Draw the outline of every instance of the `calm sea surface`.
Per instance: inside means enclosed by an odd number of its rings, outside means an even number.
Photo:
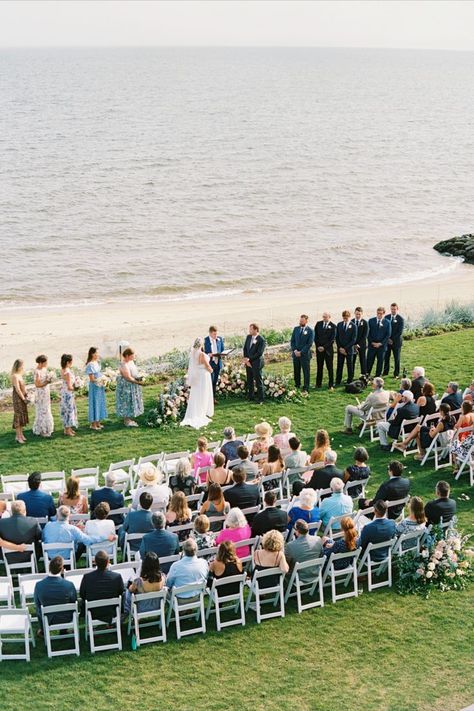
[[[434,241],[474,229],[474,53],[323,49],[78,49],[0,51],[0,306],[95,302],[124,299],[188,298],[204,292],[261,290],[305,284],[335,289],[345,285],[377,284],[382,280],[409,280],[455,268],[456,264],[432,251]]]

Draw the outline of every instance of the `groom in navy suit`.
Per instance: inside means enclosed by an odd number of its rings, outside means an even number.
[[[386,310],[382,307],[378,307],[376,316],[369,319],[368,338],[367,373],[370,375],[375,359],[377,360],[376,373],[376,377],[380,377],[382,373],[384,364],[384,360],[388,342],[391,336],[391,325],[390,321],[384,318]]]
[[[308,326],[308,316],[304,314],[300,316],[299,325],[293,329],[290,346],[292,354],[295,386],[299,389],[301,385],[301,369],[303,373],[304,380],[303,391],[308,392],[310,381],[310,362],[312,355],[312,347],[314,340],[314,333],[312,328]]]
[[[391,336],[388,343],[385,355],[384,370],[383,375],[385,376],[389,374],[390,364],[390,357],[393,352],[394,360],[394,377],[398,377],[400,374],[400,358],[403,339],[404,323],[404,319],[399,313],[398,305],[395,302],[390,305],[391,313],[385,317],[391,324]]]
[[[214,399],[216,396],[216,390],[222,365],[222,359],[220,355],[224,350],[224,339],[217,335],[217,329],[214,325],[209,328],[209,335],[204,340],[204,352],[210,356],[210,363],[212,370],[212,383],[214,395]]]

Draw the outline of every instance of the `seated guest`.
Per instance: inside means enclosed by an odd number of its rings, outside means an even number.
[[[134,496],[132,504],[132,509],[138,509],[140,496],[142,492],[146,491],[153,496],[153,502],[152,507],[165,511],[168,505],[171,493],[169,487],[164,483],[165,479],[164,473],[156,468],[153,464],[149,463],[141,467],[139,476],[140,480],[139,486]]]
[[[209,584],[212,585],[212,579],[220,580],[226,578],[242,574],[242,563],[236,552],[234,544],[230,541],[224,541],[220,543],[216,557],[209,565],[209,571],[210,579]],[[231,583],[219,587],[219,596],[222,597],[239,593],[239,583]]]
[[[426,518],[423,501],[420,497],[414,496],[410,498],[409,507],[409,515],[405,518],[396,526],[397,535],[410,533],[426,529]]]
[[[63,579],[64,562],[61,556],[56,556],[50,560],[49,569],[49,573],[46,578],[38,581],[34,588],[34,599],[39,625],[38,636],[43,636],[43,630],[42,607],[46,607],[54,605],[61,605],[76,602],[77,598],[76,588],[72,582]],[[50,624],[60,624],[64,622],[69,622],[72,618],[72,612],[61,612],[50,615],[49,620]]]
[[[289,443],[290,438],[296,436],[291,431],[291,420],[286,417],[280,417],[278,421],[278,425],[281,431],[274,436],[274,445],[279,448],[283,459],[284,459],[291,453],[291,449]]]
[[[167,525],[171,527],[185,525],[191,522],[192,516],[192,512],[187,503],[186,497],[183,492],[179,491],[172,495],[172,497],[166,516]],[[188,537],[189,532],[185,530],[178,533],[178,537],[181,542]]]
[[[160,568],[159,559],[155,552],[148,552],[143,559],[139,576],[129,583],[125,598],[124,609],[125,615],[130,613],[133,594],[140,594],[158,592],[163,589],[165,582],[165,577]],[[141,600],[137,604],[137,609],[139,613],[160,609],[160,599]]]
[[[81,600],[83,612],[85,609],[85,605],[86,601],[109,600],[107,599],[122,597],[124,590],[124,585],[122,577],[119,573],[111,570],[109,566],[109,559],[108,554],[104,551],[98,551],[95,556],[96,569],[84,575],[80,585],[79,596]],[[115,614],[115,607],[103,607],[92,611],[92,617],[110,624]]]
[[[380,377],[374,377],[372,384],[373,390],[360,405],[347,405],[345,409],[344,430],[345,434],[353,434],[352,423],[352,419],[354,415],[358,417],[362,420],[366,420],[369,410],[373,408],[371,418],[377,422],[384,419],[389,402],[390,392],[384,389],[384,380]]]
[[[169,486],[174,495],[177,492],[182,492],[186,497],[194,494],[196,486],[196,478],[192,470],[191,463],[187,457],[183,457],[178,460],[176,464],[174,474],[169,479]]]
[[[254,516],[251,526],[253,536],[260,536],[272,529],[278,530],[283,533],[286,529],[287,525],[287,515],[285,511],[276,507],[277,496],[274,491],[269,490],[265,492],[264,499],[264,509]]]
[[[153,498],[151,494],[144,490],[139,497],[139,510],[130,510],[126,517],[122,526],[119,530],[119,537],[120,545],[123,550],[125,533],[133,534],[138,533],[147,533],[153,530],[151,506],[153,502]],[[130,541],[130,547],[132,551],[138,551],[140,545],[140,541]]]
[[[115,525],[113,521],[109,516],[110,512],[110,505],[106,502],[101,502],[96,507],[94,511],[94,518],[86,522],[84,531],[86,535],[104,540],[110,536],[115,534]],[[113,546],[104,546],[104,550],[110,555],[113,551]]]
[[[244,445],[240,445],[237,450],[237,463],[232,467],[232,471],[236,468],[244,469],[248,480],[251,481],[258,477],[259,473],[259,468],[257,463],[249,460],[249,449]]]
[[[415,455],[414,459],[420,461],[423,459],[434,438],[439,434],[441,443],[444,445],[448,443],[448,433],[454,429],[456,423],[455,419],[451,414],[451,409],[449,403],[441,402],[439,409],[439,413],[440,417],[437,424],[432,423],[430,427],[423,425],[419,428],[417,439],[419,453]]]
[[[284,460],[285,468],[290,469],[305,467],[309,463],[309,458],[306,452],[301,450],[301,441],[296,437],[290,437],[288,442],[290,450],[290,454],[287,455]]]
[[[7,508],[7,503],[4,499],[0,499],[0,520],[3,516],[7,519],[10,515],[10,513]]]
[[[32,472],[28,478],[29,491],[20,493],[16,495],[16,500],[20,500],[25,503],[26,511],[26,515],[36,518],[51,518],[55,516],[56,512],[56,508],[51,494],[40,490],[42,476],[40,472]]]
[[[253,552],[254,571],[261,571],[270,568],[279,568],[285,576],[290,569],[284,553],[284,540],[282,535],[279,531],[271,530],[263,535],[261,542],[261,547]],[[278,583],[278,577],[270,576],[261,581],[260,587],[271,587]]]
[[[335,477],[330,481],[330,486],[332,493],[329,497],[322,499],[320,506],[320,515],[323,527],[326,527],[332,517],[340,516],[348,513],[352,513],[353,509],[353,501],[351,497],[343,493],[344,483],[339,477]],[[340,523],[337,522],[332,525],[332,530],[340,530]]]
[[[53,551],[49,551],[49,557],[59,555],[66,559],[70,558],[70,553],[68,549],[61,549],[61,543],[75,543],[76,562],[78,561],[87,546],[95,543],[99,543],[107,541],[113,542],[116,538],[115,532],[107,535],[88,535],[75,526],[69,523],[70,509],[64,505],[58,507],[56,521],[51,521],[47,523],[43,531],[43,543],[48,544],[58,543],[58,549]]]
[[[297,503],[293,501],[287,512],[287,527],[290,532],[297,520],[303,520],[307,523],[314,523],[320,521],[320,513],[319,509],[316,505],[316,500],[317,496],[315,490],[311,488],[303,488],[299,494]]]
[[[225,491],[224,494],[225,500],[229,503],[232,508],[239,508],[241,509],[253,507],[258,505],[260,497],[258,485],[246,483],[246,474],[245,470],[237,466],[233,471],[233,475],[234,485]]]
[[[446,394],[442,397],[441,402],[449,405],[452,411],[457,410],[461,407],[462,401],[463,400],[461,392],[459,390],[459,384],[456,382],[450,381],[447,386],[446,390]]]
[[[379,487],[375,495],[372,500],[364,499],[359,499],[359,508],[362,509],[373,506],[378,499],[386,502],[394,501],[405,498],[409,494],[410,488],[410,480],[402,476],[404,468],[403,464],[397,460],[393,460],[388,464],[389,479],[384,481]],[[403,504],[389,508],[388,517],[392,519],[397,519],[403,509]]]
[[[254,429],[258,439],[253,440],[250,455],[255,456],[267,453],[269,448],[273,443],[272,432],[272,428],[269,423],[264,421],[255,425]],[[261,462],[264,462],[262,458]]]
[[[90,504],[91,518],[94,518],[94,512],[98,504],[105,502],[109,505],[110,510],[119,509],[125,507],[124,497],[123,493],[113,490],[117,480],[116,472],[112,471],[107,471],[104,476],[105,480],[105,486],[95,490],[91,493],[89,504]],[[121,525],[124,519],[123,515],[120,514],[115,516],[113,515],[109,518],[117,525]]]
[[[397,527],[394,521],[386,517],[387,513],[387,504],[381,500],[376,500],[374,504],[374,518],[371,522],[366,524],[362,529],[359,543],[363,551],[370,543],[375,543],[390,542],[396,535],[397,531]],[[388,547],[374,551],[371,555],[372,561],[381,561],[387,556],[388,552]]]
[[[220,484],[210,484],[208,492],[208,498],[202,505],[199,513],[202,515],[207,514],[210,518],[224,515],[230,508],[229,504],[225,500]],[[220,530],[221,526],[220,522],[211,522],[211,531],[215,532]]]
[[[465,400],[461,406],[461,414],[458,419],[455,425],[455,430],[457,431],[465,428],[474,427],[474,406],[472,402]],[[461,432],[458,436],[458,441],[462,442],[469,434],[468,432]]]
[[[197,545],[195,540],[189,538],[183,542],[183,556],[180,560],[173,563],[169,570],[166,581],[167,586],[170,590],[174,587],[179,587],[196,583],[206,583],[208,575],[208,564],[205,558],[198,558],[196,554],[197,552]],[[182,598],[195,597],[195,592],[189,591],[182,594]]]
[[[463,391],[462,398],[464,400],[468,399],[469,402],[473,403],[474,401],[474,380],[472,380],[469,386]]]
[[[252,537],[252,531],[245,516],[239,508],[235,507],[228,512],[225,522],[225,528],[218,533],[215,541],[215,545],[219,545],[223,541],[229,540],[236,544]],[[246,545],[244,546],[236,546],[237,554],[240,558],[250,555],[250,547]]]
[[[465,428],[470,428],[474,427],[474,407],[472,401],[464,400],[462,404],[462,413],[454,426],[457,431],[457,436],[453,441],[450,446],[454,467],[454,474],[458,469],[458,460],[464,461],[474,443],[474,432],[462,431]]]
[[[328,450],[325,452],[324,467],[314,471],[310,480],[307,486],[316,490],[329,488],[330,485],[333,478],[337,477],[343,480],[344,472],[336,467],[337,457],[337,453],[332,450]]]
[[[206,482],[207,472],[202,472],[198,474],[199,469],[213,466],[213,457],[211,453],[207,451],[208,441],[205,437],[200,437],[197,441],[197,450],[191,456],[191,467],[199,484],[204,485]]]
[[[11,507],[11,513],[10,517],[3,516],[0,520],[0,538],[17,545],[24,544],[35,544],[38,554],[39,550],[39,543],[42,537],[42,532],[40,527],[35,518],[26,515],[26,507],[24,501],[18,500],[12,502]],[[31,554],[27,552],[25,553],[17,553],[9,556],[9,561],[13,563],[28,562],[31,558]]]
[[[166,557],[179,553],[180,549],[179,537],[174,533],[165,529],[166,523],[165,515],[161,512],[154,512],[152,515],[152,522],[154,530],[145,534],[141,541],[139,550],[142,561],[148,552],[153,552],[157,554],[159,558]],[[166,563],[161,566],[164,573],[168,572],[170,564]]]
[[[329,435],[327,431],[323,429],[321,429],[316,432],[315,439],[315,444],[310,456],[310,463],[313,464],[319,463],[322,468],[324,465],[324,461],[326,452],[331,449]]]
[[[261,477],[266,477],[275,474],[281,474],[284,469],[284,463],[279,449],[275,445],[271,445],[268,449],[268,456],[267,460],[263,465],[261,469]],[[265,491],[271,490],[278,486],[278,479],[273,479],[266,481],[262,484]]]
[[[225,463],[235,460],[238,456],[237,451],[238,447],[244,444],[241,439],[236,439],[235,432],[232,427],[226,427],[223,432],[224,440],[220,450],[225,457]]]
[[[210,519],[204,514],[197,516],[194,521],[194,528],[190,535],[196,542],[199,551],[200,550],[214,547],[214,538],[210,531]]]
[[[219,484],[221,487],[226,486],[232,483],[232,475],[230,470],[225,467],[225,457],[221,452],[217,452],[213,458],[213,466],[207,474],[206,482],[207,488],[212,483]]]
[[[363,447],[357,447],[354,452],[354,464],[349,465],[345,470],[343,479],[344,483],[367,480],[370,476],[371,471],[367,463],[369,456],[367,450]],[[362,485],[353,487],[349,490],[351,498],[358,498],[362,492]]]
[[[323,537],[323,554],[328,557],[333,553],[345,553],[356,550],[358,546],[358,533],[353,521],[350,517],[346,516],[341,521],[341,529],[343,533],[343,537],[334,541],[326,537]],[[353,559],[349,558],[334,562],[334,570],[341,570],[351,565]]]
[[[59,506],[67,506],[72,514],[87,514],[89,510],[87,499],[85,495],[80,492],[80,481],[77,477],[71,476],[66,480],[66,491],[60,494],[59,499]]]
[[[457,505],[454,499],[449,498],[450,492],[450,485],[445,481],[438,481],[436,488],[436,493],[437,499],[429,501],[425,507],[425,513],[427,521],[427,525],[437,525],[442,522],[445,523],[450,521],[455,517],[457,510]]]
[[[423,386],[427,381],[425,377],[425,368],[418,366],[413,369],[412,374],[412,384],[410,389],[413,394],[415,403],[421,395]]]
[[[437,408],[436,402],[434,397],[435,393],[435,390],[433,385],[427,381],[426,381],[422,389],[422,393],[415,403],[419,406],[419,414],[424,418],[425,416],[434,414],[436,412]]]
[[[390,397],[389,406],[385,414],[385,418],[384,419],[388,421],[392,419],[392,416],[395,410],[400,404],[404,391],[411,390],[412,382],[410,378],[402,378],[400,381],[400,388],[396,392],[390,391]]]
[[[306,562],[317,558],[322,555],[322,542],[321,538],[315,535],[309,535],[308,523],[304,520],[298,519],[294,522],[295,539],[285,545],[285,555],[291,572],[296,562]],[[299,578],[302,583],[310,583],[314,578],[317,569],[309,567],[300,571]]]
[[[388,441],[388,436],[395,440],[398,439],[403,421],[415,419],[419,416],[419,407],[414,401],[413,391],[407,390],[403,392],[400,405],[396,410],[392,417],[392,421],[382,421],[377,424],[377,432],[380,438],[380,448],[385,451],[390,451],[391,447]]]

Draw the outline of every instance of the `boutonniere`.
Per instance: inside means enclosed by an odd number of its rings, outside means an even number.
[[[304,330],[303,333],[303,335],[307,335],[308,331],[306,330]]]
[[[348,329],[351,329],[352,327],[352,326],[350,323],[348,326]]]
[[[397,323],[397,319],[395,319],[397,318],[393,319],[393,323]]]
[[[330,329],[332,328],[331,325],[328,325],[327,328]]]

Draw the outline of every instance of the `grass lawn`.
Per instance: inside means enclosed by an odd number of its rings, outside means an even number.
[[[70,657],[48,661],[42,642],[36,647],[31,664],[11,661],[0,666],[0,709],[25,709],[29,698],[36,709],[118,709],[137,705],[143,709],[190,710],[201,706],[210,710],[237,709],[296,709],[316,711],[338,711],[344,709],[414,711],[456,711],[474,701],[473,634],[473,587],[467,591],[434,594],[428,601],[413,597],[400,597],[393,591],[372,593],[297,615],[293,605],[287,606],[287,617],[255,625],[251,613],[246,627],[215,633],[213,623],[205,636],[175,641],[172,630],[167,645],[151,645],[133,653],[125,634],[123,652],[90,655],[83,641],[81,659]],[[113,418],[101,434],[87,429],[87,401],[79,400],[80,431],[75,439],[64,438],[56,416],[57,433],[51,441],[35,439],[27,429],[28,446],[15,445],[10,412],[0,413],[0,473],[58,470],[100,464],[105,470],[110,462],[159,451],[194,448],[197,434],[189,430],[125,429]],[[232,424],[238,433],[252,431],[254,424],[264,418],[274,424],[283,413],[292,418],[294,431],[302,438],[304,449],[310,451],[315,430],[324,426],[330,433],[342,467],[349,463],[358,437],[341,435],[344,405],[354,400],[343,392],[312,391],[306,404],[252,406],[242,401],[220,403],[207,436],[218,439],[225,424]],[[428,376],[440,393],[449,379],[458,380],[464,387],[474,374],[474,331],[467,330],[405,343],[402,361],[409,371],[415,365],[426,365]],[[456,483],[449,469],[421,468],[410,456],[406,460],[413,493],[430,499],[437,479],[446,478],[453,486],[453,496],[458,499],[459,529],[473,533],[473,501],[459,501],[462,491],[471,495],[466,474]],[[368,443],[372,473],[369,496],[385,477],[389,456]],[[143,391],[150,406],[159,389],[151,386]],[[283,363],[271,367],[287,372],[291,364]],[[113,393],[109,399],[109,411],[114,412]],[[52,405],[57,416],[58,403]]]

